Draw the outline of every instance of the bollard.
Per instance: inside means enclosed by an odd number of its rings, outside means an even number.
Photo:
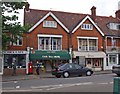
[[[113,90],[114,94],[120,94],[120,77],[114,77],[114,85],[113,89],[114,91]]]

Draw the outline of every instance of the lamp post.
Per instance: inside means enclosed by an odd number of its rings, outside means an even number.
[[[28,74],[28,64],[30,61],[29,56],[30,52],[31,54],[33,49],[32,47],[27,47],[27,51],[26,60],[26,74]]]
[[[69,48],[69,50],[70,58],[69,63],[72,63],[72,48]]]

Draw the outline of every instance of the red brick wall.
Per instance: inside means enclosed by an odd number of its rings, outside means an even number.
[[[111,38],[107,38],[107,46],[111,46],[112,45],[111,42]]]
[[[107,40],[107,46],[112,46],[112,41],[111,37],[108,37]],[[116,46],[119,47],[120,47],[120,38],[114,38],[116,41]]]
[[[34,50],[37,50],[38,48],[38,36],[36,35],[40,34],[44,34],[48,35],[46,34],[51,35],[63,35],[62,40],[62,50],[67,50],[68,48],[68,33],[62,28],[64,27],[62,27],[58,24],[57,23],[57,28],[45,28],[43,27],[43,23],[42,23],[36,27],[33,31],[27,34],[25,34],[25,36],[23,40],[24,40],[23,46],[18,46],[20,47],[16,46],[11,47],[8,49],[19,50],[25,50],[27,46],[34,48]],[[53,20],[54,22],[54,19],[50,16],[46,19],[44,20]]]
[[[6,68],[2,71],[5,73],[2,74],[7,75],[12,75],[13,73],[13,69],[10,69]],[[26,74],[26,69],[16,69],[16,75],[18,75],[23,74],[21,75]]]
[[[98,30],[93,26],[93,30],[82,30],[81,27],[81,25],[72,35],[72,42],[73,48],[74,50],[78,50],[78,43],[77,36],[84,37],[98,37],[98,50],[103,50],[101,49],[103,38],[102,40],[102,36]],[[91,21],[87,20],[83,23],[91,23],[89,22]]]
[[[116,40],[117,44],[116,44],[119,48],[120,46],[120,38],[117,38]]]

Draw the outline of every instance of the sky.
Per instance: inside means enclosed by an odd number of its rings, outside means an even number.
[[[30,6],[31,9],[46,10],[64,11],[65,12],[80,13],[87,14],[91,14],[91,10],[90,10],[92,7],[93,6],[97,7],[96,8],[96,14],[100,16],[111,16],[115,17],[115,13],[117,9],[118,11],[118,3],[120,0],[26,0],[29,2]],[[24,17],[22,16],[21,15],[19,19],[21,20]],[[120,6],[120,3],[119,4]],[[119,8],[120,10],[120,7]]]

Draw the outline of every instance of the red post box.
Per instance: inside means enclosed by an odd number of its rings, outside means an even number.
[[[29,62],[28,65],[28,74],[33,74],[33,69],[32,62]]]

